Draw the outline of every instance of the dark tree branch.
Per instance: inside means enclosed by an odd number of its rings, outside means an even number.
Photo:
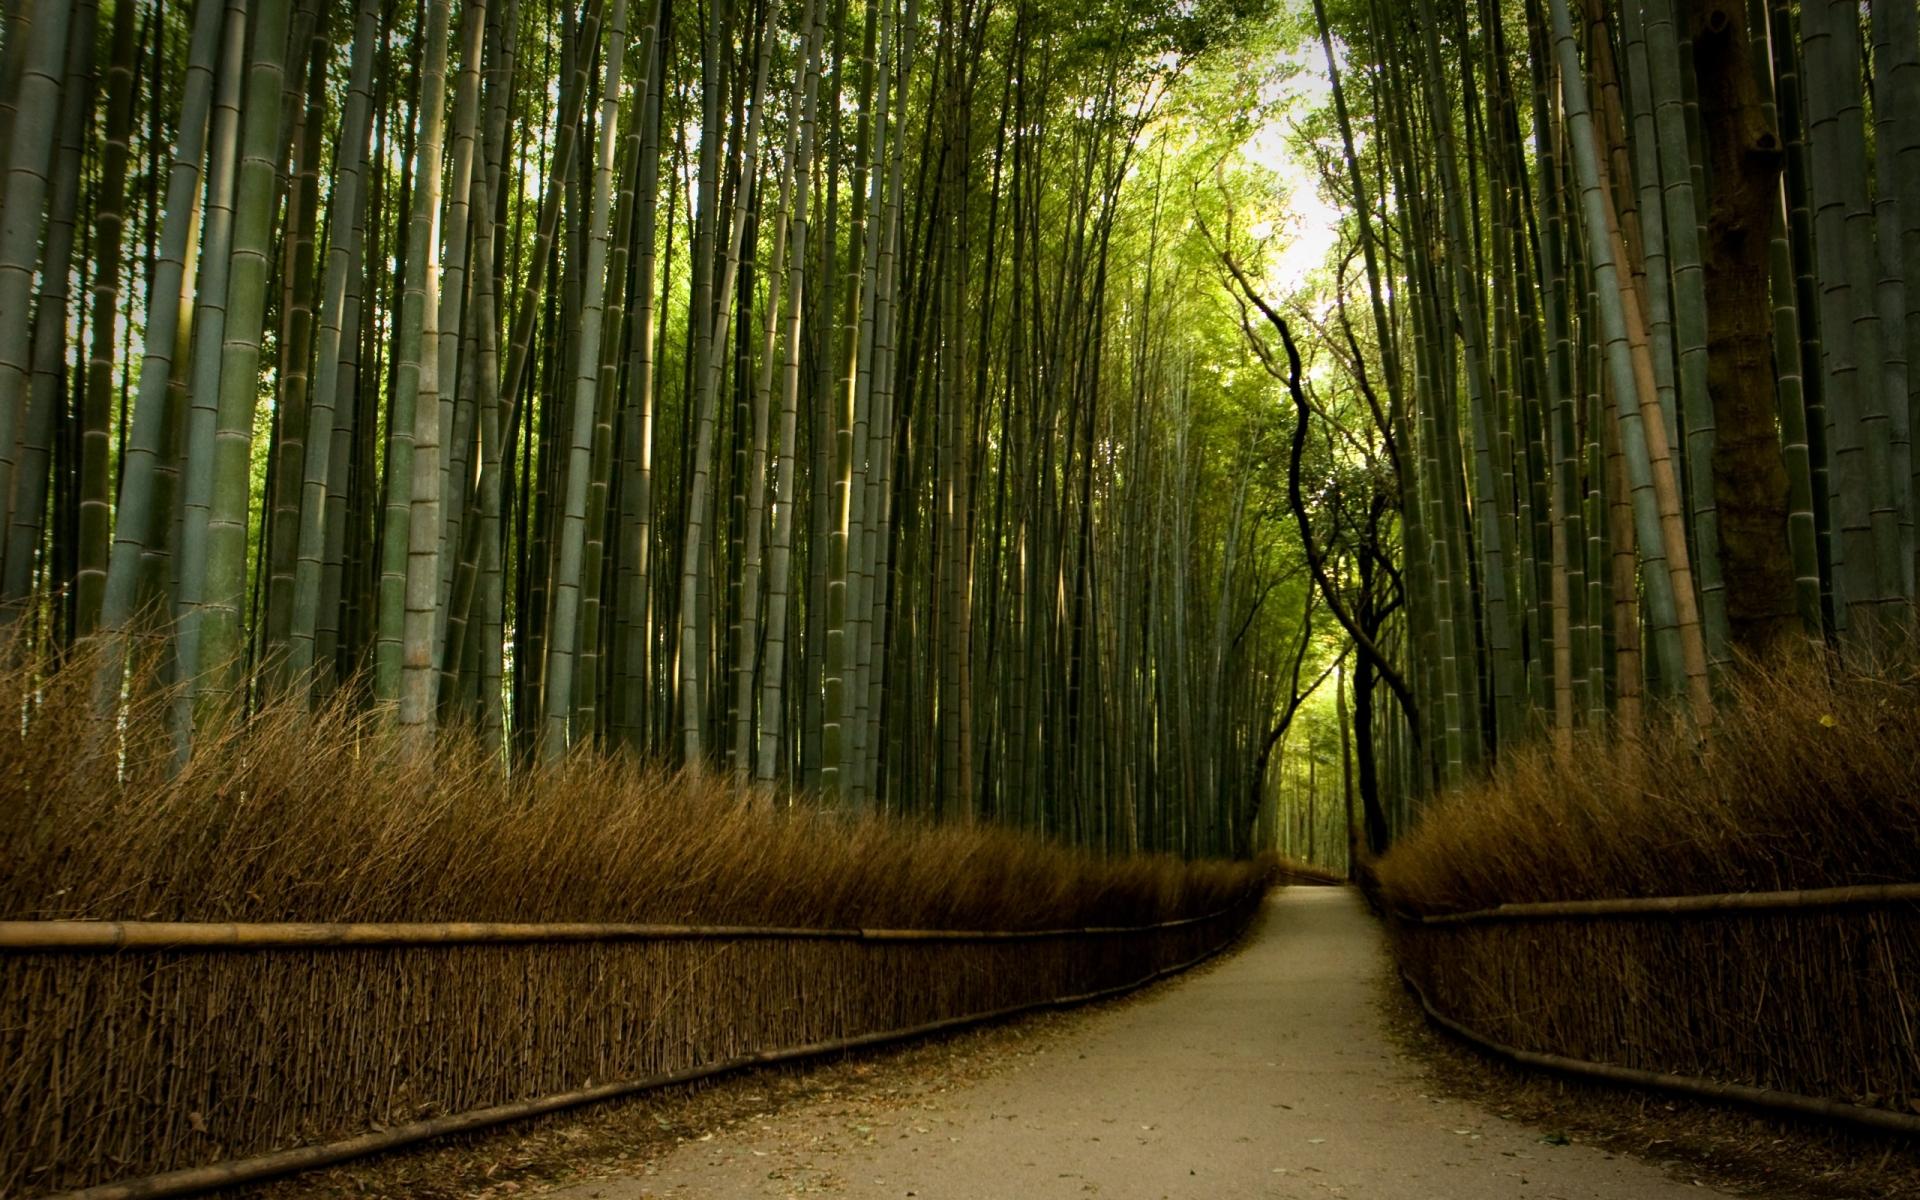
[[[1346,656],[1346,649],[1325,665],[1317,677],[1304,690],[1300,686],[1300,678],[1306,654],[1311,643],[1313,603],[1309,592],[1309,600],[1303,609],[1302,628],[1291,666],[1287,706],[1264,738],[1251,775],[1249,812],[1258,814],[1265,776],[1273,751],[1289,729],[1302,704],[1326,679]]]
[[[1292,435],[1288,476],[1288,497],[1298,528],[1309,569],[1329,610],[1401,704],[1416,739],[1421,736],[1420,718],[1410,685],[1369,634],[1353,619],[1328,571],[1324,552],[1314,537],[1301,489],[1301,463],[1312,412],[1302,381],[1302,359],[1286,319],[1258,293],[1228,249],[1215,242],[1203,219],[1196,211],[1196,221],[1246,301],[1258,309],[1281,338],[1288,362],[1284,375],[1277,370],[1271,353],[1260,346],[1260,356],[1270,373],[1284,383],[1295,407],[1296,421]]]

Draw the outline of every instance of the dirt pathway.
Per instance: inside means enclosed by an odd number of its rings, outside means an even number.
[[[1099,1196],[1146,1200],[1351,1197],[1357,1200],[1654,1200],[1722,1194],[1594,1147],[1567,1144],[1463,1102],[1423,1095],[1417,1068],[1397,1059],[1375,1012],[1376,987],[1386,964],[1379,932],[1348,890],[1292,888],[1277,896],[1252,942],[1229,961],[1095,1016],[1039,1053],[990,1078],[951,1089],[933,1087],[890,1102],[833,1100],[798,1108],[683,1146],[634,1175],[576,1185],[556,1194],[571,1200],[636,1200],[671,1197],[755,1198],[814,1195],[931,1200],[1045,1200]]]

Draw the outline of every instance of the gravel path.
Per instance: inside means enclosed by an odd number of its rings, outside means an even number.
[[[933,1200],[1048,1200],[1094,1196],[1210,1200],[1244,1197],[1379,1200],[1658,1200],[1721,1194],[1639,1162],[1512,1123],[1468,1103],[1423,1095],[1417,1067],[1398,1059],[1381,1026],[1374,999],[1386,961],[1379,932],[1348,889],[1291,888],[1277,895],[1252,941],[1229,960],[1093,1016],[1044,1049],[995,1074],[950,1088],[933,1086],[887,1102],[834,1100],[805,1105],[682,1146],[633,1175],[577,1185],[555,1194],[571,1200],[637,1200],[672,1197],[754,1198],[810,1195]]]

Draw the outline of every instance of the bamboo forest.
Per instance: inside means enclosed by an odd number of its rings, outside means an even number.
[[[1920,0],[0,0],[0,753],[0,1196],[731,1196],[1509,1197],[1920,1196],[1920,441]]]

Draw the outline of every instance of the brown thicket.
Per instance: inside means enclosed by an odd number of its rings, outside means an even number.
[[[0,736],[0,842],[9,869],[0,875],[0,919],[70,918],[235,921],[631,921],[997,929],[1141,923],[1216,909],[1251,886],[1260,869],[1245,863],[1183,863],[1170,857],[1105,858],[994,827],[942,827],[825,812],[804,800],[740,792],[718,775],[663,771],[623,754],[577,753],[550,767],[505,775],[492,755],[452,734],[429,754],[415,751],[343,705],[309,716],[286,704],[255,715],[245,732],[198,745],[186,768],[175,771],[163,725],[136,710],[124,730],[103,729],[93,715],[85,662],[47,674],[20,668],[0,675],[0,691],[12,704],[33,696],[31,724]]]
[[[1920,694],[1911,678],[1790,657],[1768,667],[1729,674],[1711,741],[1704,744],[1685,725],[1649,723],[1637,745],[1579,744],[1565,760],[1546,747],[1514,752],[1487,780],[1435,800],[1415,831],[1378,864],[1381,885],[1398,906],[1417,913],[1457,910],[1528,901],[1778,890],[1920,880]]]

